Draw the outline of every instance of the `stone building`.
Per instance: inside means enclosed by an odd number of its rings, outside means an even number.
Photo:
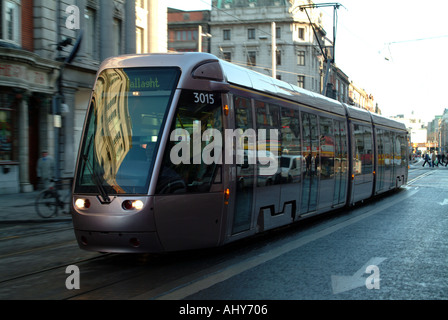
[[[292,1],[284,0],[213,0],[211,15],[211,53],[221,58],[268,75],[272,75],[272,57],[271,52],[272,40],[271,24],[275,21],[276,55],[276,78],[283,80],[314,92],[321,92],[323,58],[312,27],[305,13],[299,9],[299,5],[312,3],[311,1],[303,0]],[[324,43],[326,33],[323,27],[321,15],[314,9],[307,9],[321,43]]]
[[[168,50],[178,52],[194,52],[199,51],[198,41],[199,39],[199,27],[201,27],[202,33],[202,48],[201,52],[210,52],[210,37],[206,35],[210,34],[210,10],[186,11],[170,8],[168,8]]]

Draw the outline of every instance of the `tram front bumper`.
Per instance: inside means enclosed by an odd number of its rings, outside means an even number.
[[[102,232],[78,230],[75,229],[75,233],[78,244],[81,249],[99,252],[122,253],[154,253],[164,251],[160,243],[156,232],[141,232],[137,233],[127,232]]]

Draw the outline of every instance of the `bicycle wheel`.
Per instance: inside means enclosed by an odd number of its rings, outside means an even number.
[[[66,194],[62,196],[62,202],[60,206],[60,208],[62,212],[62,214],[70,214],[70,206],[71,196],[71,192],[67,192]]]
[[[52,191],[47,190],[43,190],[37,197],[35,203],[35,207],[38,215],[43,218],[49,218],[55,215],[57,211],[57,204],[56,199]]]

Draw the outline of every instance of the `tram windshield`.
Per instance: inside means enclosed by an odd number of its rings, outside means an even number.
[[[101,72],[96,82],[90,105],[88,117],[85,125],[75,185],[75,193],[100,193],[103,197],[113,194],[146,194],[147,192],[163,127],[181,71],[177,68],[126,68],[124,69],[107,69]]]

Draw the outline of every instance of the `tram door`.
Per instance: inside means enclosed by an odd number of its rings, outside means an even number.
[[[251,153],[256,152],[256,148],[251,150],[253,146],[246,137],[242,136],[240,141],[236,141],[235,145],[236,151],[236,171],[237,187],[234,214],[232,228],[232,234],[234,234],[245,231],[250,229],[253,207],[254,182],[255,165],[250,158],[257,155]],[[242,129],[243,132],[249,129],[253,129],[253,121],[251,104],[251,100],[243,97],[234,96],[235,122],[235,129]],[[242,164],[238,159],[240,159],[243,158]]]
[[[333,199],[333,206],[344,203],[346,200],[347,176],[347,145],[346,126],[344,122],[335,120],[334,122],[335,142],[334,175],[335,173],[335,183]]]
[[[305,169],[302,188],[301,213],[302,214],[315,211],[317,206],[318,188],[319,181],[317,171],[319,164],[318,146],[319,146],[317,122],[317,116],[302,111],[303,148],[302,157],[304,159]]]

